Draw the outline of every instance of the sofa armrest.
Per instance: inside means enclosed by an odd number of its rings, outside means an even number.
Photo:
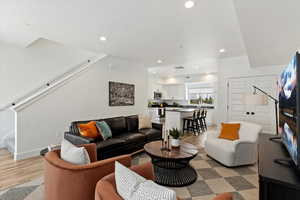
[[[92,138],[88,138],[80,135],[76,135],[70,132],[65,132],[64,137],[65,139],[69,141],[73,144],[75,145],[86,144],[95,143],[96,141],[96,140]]]
[[[97,184],[96,186],[95,193],[95,200],[123,200],[119,195],[114,185],[111,184],[113,183],[104,180],[100,180]]]
[[[257,147],[259,145],[257,143],[249,141],[238,141],[235,143],[235,147],[236,151],[240,149],[241,147],[246,146],[249,148],[253,147]]]
[[[116,187],[115,176],[114,172],[102,178],[97,184],[95,194],[95,200],[122,200],[122,198],[118,195]],[[135,172],[142,176],[148,180],[154,180],[153,169],[152,163],[150,162],[149,162],[144,164],[132,166],[130,169]]]
[[[152,122],[152,128],[162,131],[163,124],[162,126],[162,124]]]
[[[258,149],[258,144],[256,143],[243,141],[235,144],[235,161],[236,163],[240,163],[240,165],[245,164],[255,163],[257,161]]]
[[[97,160],[97,153],[96,144],[94,143],[90,143],[92,144],[83,144],[78,146],[83,147],[87,150],[87,151],[89,155],[91,163],[92,162],[96,162]]]
[[[239,148],[239,146],[246,145],[254,146],[259,144],[257,143],[252,141],[244,140],[235,140],[237,141],[233,141],[235,146],[235,148]]]
[[[67,162],[63,160],[58,157],[58,153],[54,151],[50,152],[48,152],[45,156],[45,160],[53,166],[58,167],[56,168],[64,169],[70,171],[91,171],[95,170],[96,171],[100,169],[101,169],[99,173],[106,175],[111,173],[114,172],[115,166],[115,161],[117,161],[124,165],[124,166],[129,167],[131,166],[131,156],[129,155],[124,155],[111,158],[99,161],[93,162],[89,164],[83,165],[77,165]]]
[[[149,162],[142,164],[133,166],[132,165],[131,170],[144,177],[145,179],[150,180],[154,180],[154,173],[153,166],[151,162]]]
[[[210,131],[212,132],[207,133],[207,138],[218,138],[220,134],[220,132],[218,131]]]

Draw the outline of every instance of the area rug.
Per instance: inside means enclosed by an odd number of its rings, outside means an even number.
[[[184,200],[210,200],[218,194],[225,192],[231,192],[234,196],[234,200],[258,200],[258,183],[257,166],[250,166],[234,168],[226,168],[205,155],[204,149],[200,149],[200,153],[191,162],[192,166],[195,168],[198,174],[198,180],[193,184],[187,187],[171,188],[176,191],[177,195]],[[0,200],[43,200],[43,192],[44,186],[42,177],[35,180],[0,192]],[[140,155],[135,156],[132,162],[135,165],[150,161],[150,158],[144,153],[138,154]]]

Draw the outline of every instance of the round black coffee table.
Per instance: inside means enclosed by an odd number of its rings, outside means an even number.
[[[151,157],[154,169],[155,178],[155,182],[161,185],[175,187],[180,187],[189,185],[193,183],[197,180],[197,174],[195,170],[189,163],[198,153],[197,148],[193,145],[188,143],[182,142],[180,143],[180,147],[176,148],[173,148],[169,151],[161,150],[162,145],[162,141],[155,141],[145,144],[144,148],[147,154]]]

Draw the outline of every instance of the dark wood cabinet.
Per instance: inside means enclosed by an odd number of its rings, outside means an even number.
[[[259,160],[258,164],[259,170],[259,200],[300,200],[300,174],[295,168],[275,163],[274,160],[280,158],[289,158],[288,153],[283,145],[279,142],[273,142],[268,139],[273,136],[265,134],[261,134],[259,140]]]

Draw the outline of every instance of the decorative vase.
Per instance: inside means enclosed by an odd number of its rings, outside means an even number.
[[[179,147],[180,145],[180,140],[178,139],[173,139],[172,137],[171,142],[171,146],[174,147]]]

